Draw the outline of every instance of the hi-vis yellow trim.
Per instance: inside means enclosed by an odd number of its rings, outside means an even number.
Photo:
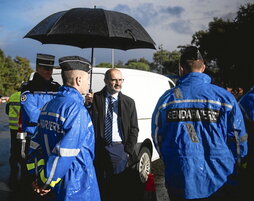
[[[47,182],[47,178],[45,178],[44,174],[44,170],[42,169],[40,173],[40,177],[42,182],[45,183]],[[55,185],[61,181],[61,178],[59,178],[55,181],[51,181],[49,185],[53,188]]]
[[[35,163],[31,163],[27,164],[27,170],[30,170],[35,169]],[[38,161],[37,166],[38,167],[44,165],[45,165],[45,163],[44,159],[42,159]]]

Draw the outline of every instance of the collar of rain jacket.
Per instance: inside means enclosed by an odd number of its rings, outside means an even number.
[[[189,73],[183,76],[177,81],[177,85],[184,83],[189,83],[187,82],[194,83],[192,82],[197,83],[211,83],[211,79],[207,74],[203,73],[196,72],[193,72]]]
[[[48,89],[48,88],[53,80],[52,78],[49,80],[44,79],[38,72],[35,72],[35,73],[31,82],[32,82],[33,88],[35,88],[37,90]]]
[[[43,82],[43,84],[53,81],[53,79],[51,76],[50,80],[47,80],[42,77],[38,72],[35,72],[33,77],[33,81],[38,82]]]
[[[84,100],[83,102],[83,97],[78,90],[72,87],[66,86],[61,86],[58,93],[64,96],[71,97],[82,104],[83,104]]]

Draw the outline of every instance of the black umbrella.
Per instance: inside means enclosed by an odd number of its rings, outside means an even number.
[[[35,39],[45,44],[61,44],[75,46],[82,48],[108,48],[126,50],[140,48],[148,48],[155,49],[155,43],[143,27],[132,17],[123,13],[101,9],[79,8],[74,8],[69,10],[55,13],[51,15],[43,20],[23,37]]]
[[[45,44],[56,44],[69,45],[84,48],[92,48],[91,62],[93,65],[93,48],[108,48],[126,50],[130,49],[145,48],[155,49],[155,43],[143,27],[132,17],[123,13],[101,9],[79,8],[74,8],[69,10],[55,13],[49,16],[43,20],[24,36],[24,38],[31,38],[39,41]]]

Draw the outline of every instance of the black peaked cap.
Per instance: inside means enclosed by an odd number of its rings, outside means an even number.
[[[91,64],[88,60],[83,58],[79,56],[68,56],[60,58],[59,59],[59,64],[62,70],[62,71],[77,70],[81,70],[87,72],[89,72],[91,69]]]
[[[52,68],[54,67],[55,56],[47,54],[38,53],[36,59],[36,66],[38,66]]]

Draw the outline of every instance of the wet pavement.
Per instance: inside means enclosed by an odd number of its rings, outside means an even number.
[[[10,140],[10,135],[8,125],[8,117],[5,113],[5,107],[6,103],[1,103],[0,106],[0,200],[3,201],[7,201],[11,191],[9,187],[8,188],[9,169],[9,165],[8,158],[9,160]]]
[[[155,186],[156,193],[157,199],[157,201],[170,201],[169,197],[168,196],[167,191],[164,184],[164,166],[162,160],[158,159],[152,163],[152,173],[154,174]]]
[[[5,109],[6,103],[1,103],[0,106],[0,201],[9,201],[11,196],[12,192],[8,185],[9,174],[10,172],[8,158],[9,160],[10,140],[10,135],[8,125],[8,117],[5,113]],[[155,183],[155,187],[156,191],[157,201],[169,201],[169,199],[165,188],[164,185],[163,164],[161,160],[157,160],[152,163],[152,172],[154,175]],[[144,200],[139,200],[142,201]]]

